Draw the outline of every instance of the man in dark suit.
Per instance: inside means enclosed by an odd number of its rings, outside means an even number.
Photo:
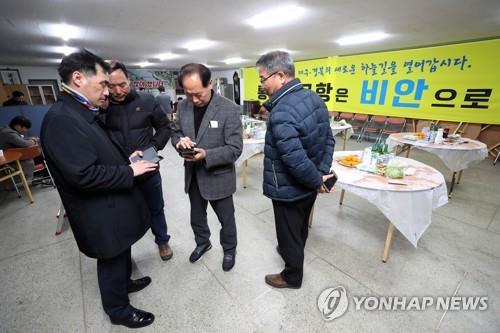
[[[148,210],[140,191],[135,185],[134,177],[155,170],[156,164],[143,161],[130,164],[110,140],[97,117],[98,108],[108,95],[108,78],[109,66],[99,57],[85,50],[81,50],[63,58],[58,70],[62,80],[63,91],[44,119],[41,130],[41,140],[45,155],[66,211],[75,238],[80,251],[92,258],[97,258],[97,275],[104,310],[109,316],[112,323],[134,328],[146,326],[154,322],[154,315],[130,306],[128,293],[141,290],[152,281],[149,277],[131,281],[131,245],[141,238],[149,227],[149,217]]]
[[[194,233],[197,246],[189,258],[193,264],[207,251],[211,249],[210,232],[207,222],[207,205],[209,201],[222,226],[220,233],[220,242],[224,250],[224,254],[222,266],[224,271],[229,271],[235,265],[237,238],[232,194],[236,191],[236,176],[234,163],[240,155],[243,147],[242,130],[239,107],[229,100],[217,94],[212,90],[210,70],[206,66],[199,64],[187,64],[180,69],[179,84],[184,90],[187,99],[180,102],[177,111],[177,119],[172,137],[172,144],[178,149],[193,148],[194,154],[184,154],[185,176],[185,192],[189,194],[191,206],[191,225]]]

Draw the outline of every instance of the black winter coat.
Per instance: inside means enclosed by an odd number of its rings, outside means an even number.
[[[133,89],[122,104],[115,104],[111,103],[105,113],[105,119],[106,127],[112,140],[121,147],[122,151],[128,156],[136,150],[144,150],[152,146],[158,151],[163,149],[171,136],[171,123],[155,99],[151,94],[143,93],[137,93]]]
[[[113,144],[93,113],[66,93],[62,93],[44,118],[41,130],[41,141],[47,162],[67,213],[72,230],[80,251],[92,258],[111,258],[121,253],[142,237],[149,227],[149,212],[141,192],[134,184],[133,170],[128,166],[128,161]]]

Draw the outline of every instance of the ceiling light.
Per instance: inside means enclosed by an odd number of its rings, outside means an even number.
[[[78,51],[78,48],[74,47],[70,47],[65,45],[63,46],[59,46],[51,48],[54,52],[60,53],[65,55],[66,56],[70,54]]]
[[[160,61],[163,61],[173,59],[179,57],[179,55],[170,52],[166,52],[168,53],[165,53],[157,55],[157,59],[158,57]]]
[[[339,44],[342,45],[351,45],[364,43],[368,43],[378,41],[386,38],[390,36],[389,34],[382,32],[373,32],[375,33],[370,33],[354,35],[350,36],[343,37],[335,41]]]
[[[222,61],[227,64],[229,64],[227,65],[241,63],[246,61],[248,60],[239,57],[236,57],[232,58],[228,58]]]
[[[208,48],[216,44],[216,42],[210,40],[204,39],[197,39],[199,40],[194,40],[186,43],[186,44],[183,45],[183,47],[191,51],[192,50],[196,50]]]
[[[293,5],[288,5],[270,9],[249,18],[245,22],[253,27],[253,28],[258,29],[284,25],[300,18],[307,12],[305,8]]]
[[[82,37],[85,33],[84,29],[77,27],[78,26],[69,25],[65,23],[56,24],[52,23],[40,23],[40,29],[44,33],[50,36],[62,38],[64,41],[68,41],[70,39],[74,39]]]
[[[153,65],[153,63],[146,61],[145,62],[141,62],[137,64],[137,65],[141,67],[145,67]]]

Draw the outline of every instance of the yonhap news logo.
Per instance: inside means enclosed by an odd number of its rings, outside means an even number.
[[[354,310],[357,311],[363,310],[368,311],[424,311],[429,309],[433,309],[437,311],[484,311],[488,309],[488,296],[386,296],[369,296],[352,296],[351,298],[354,304]],[[345,286],[341,286],[327,288],[320,293],[317,300],[317,305],[322,317],[326,321],[331,321],[345,314],[349,306],[349,298]]]
[[[323,319],[326,321],[330,321],[343,315],[347,311],[348,305],[348,299],[346,290],[342,285],[337,287],[325,289],[319,296],[317,302],[318,308],[322,314]]]

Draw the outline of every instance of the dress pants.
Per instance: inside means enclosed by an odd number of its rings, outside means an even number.
[[[272,200],[275,218],[276,232],[279,246],[282,257],[285,262],[285,267],[281,274],[282,278],[291,286],[300,287],[302,283],[303,273],[304,249],[308,235],[308,222],[311,211],[317,196],[317,192],[307,197],[293,202],[287,202]]]
[[[110,318],[117,319],[125,317],[132,309],[129,302],[127,287],[131,276],[132,267],[131,258],[131,249],[130,247],[120,254],[112,258],[106,259],[97,259],[97,268],[98,282],[103,306],[105,313],[109,315]]]
[[[221,225],[220,236],[220,243],[225,253],[235,254],[237,243],[237,235],[234,211],[235,213],[232,195],[225,198],[217,200],[209,200],[210,204],[216,214]],[[191,224],[195,237],[195,241],[198,247],[208,242],[211,235],[207,220],[207,203],[209,202],[202,197],[197,182],[195,173],[194,172],[189,189],[189,196],[191,208]]]
[[[162,188],[162,180],[159,172],[155,172],[152,176],[147,175],[148,178],[140,182],[139,186],[149,209],[151,217],[151,229],[155,237],[155,243],[158,245],[162,245],[168,243],[170,236],[167,232],[167,225],[164,212],[164,202]]]

